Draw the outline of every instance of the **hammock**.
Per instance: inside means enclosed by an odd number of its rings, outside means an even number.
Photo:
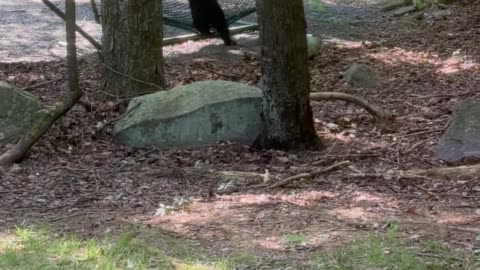
[[[163,0],[163,12],[164,24],[174,27],[197,33],[199,32],[194,28],[188,0]],[[218,2],[225,14],[227,25],[230,25],[251,14],[256,11],[256,0],[218,0]]]

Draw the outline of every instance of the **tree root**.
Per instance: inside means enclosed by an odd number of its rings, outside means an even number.
[[[310,94],[310,98],[312,101],[331,100],[341,100],[353,103],[361,107],[374,116],[377,121],[377,125],[380,129],[384,129],[393,116],[387,113],[381,109],[371,104],[367,101],[359,97],[339,92],[316,92]]]
[[[321,174],[329,172],[334,170],[342,166],[350,165],[352,163],[349,161],[343,161],[341,162],[340,162],[325,168],[318,169],[314,171],[307,173],[303,173],[292,176],[268,186],[268,188],[275,188],[282,187],[296,180],[298,180],[304,178],[310,179]]]

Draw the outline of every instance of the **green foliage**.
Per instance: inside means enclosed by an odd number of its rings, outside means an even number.
[[[135,241],[131,234],[124,234],[116,241],[111,241],[99,242],[92,240],[82,241],[72,237],[55,237],[50,233],[44,230],[34,230],[30,228],[17,228],[14,240],[6,244],[0,252],[0,269],[95,269],[109,270],[118,269],[171,269],[167,259],[156,251],[139,242]]]
[[[307,2],[310,7],[317,13],[321,14],[321,13],[325,12],[326,6],[326,4],[321,0],[308,0]]]
[[[244,253],[226,258],[218,258],[206,256],[198,253],[199,249],[188,245],[185,240],[176,238],[156,238],[162,245],[162,249],[148,244],[140,237],[142,233],[132,232],[125,233],[113,240],[105,240],[101,241],[92,239],[80,240],[73,237],[57,237],[45,229],[17,228],[14,234],[6,240],[0,241],[0,269],[18,270],[75,269],[84,270],[99,269],[103,270],[132,269],[136,270],[153,269],[214,270],[233,269],[238,265],[252,264],[255,260],[254,256]]]
[[[301,234],[288,234],[290,235],[285,235],[284,238],[290,248],[293,249],[297,246],[300,245],[304,245],[306,241],[305,237]]]
[[[332,251],[320,250],[304,257],[308,260],[297,260],[295,247],[306,244],[305,236],[301,234],[288,234],[283,237],[292,252],[283,259],[274,261],[256,256],[249,252],[236,251],[228,256],[217,256],[205,250],[195,242],[172,236],[168,236],[152,230],[146,231],[130,231],[112,239],[102,240],[92,239],[80,240],[71,236],[56,236],[45,229],[17,228],[13,235],[2,238],[0,242],[0,269],[17,270],[77,269],[82,270],[98,269],[105,270],[129,269],[140,270],[144,269],[181,270],[225,270],[249,267],[266,266],[278,269],[359,270],[374,269],[409,270],[442,270],[447,269],[464,270],[477,269],[480,265],[480,252],[471,258],[458,256],[450,250],[446,244],[438,241],[427,241],[414,248],[398,238],[397,227],[394,223],[385,235],[373,234],[363,239],[357,240]]]
[[[404,270],[421,270],[472,269],[467,266],[468,264],[460,258],[455,257],[442,243],[433,241],[425,243],[425,248],[420,250],[410,247],[404,242],[398,239],[396,229],[392,228],[385,236],[372,235],[364,239],[355,241],[345,247],[326,253],[318,254],[314,262],[313,269],[329,269],[346,270],[381,269]]]

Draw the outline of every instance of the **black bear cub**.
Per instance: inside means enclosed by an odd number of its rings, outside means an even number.
[[[193,21],[193,25],[202,35],[207,36],[211,36],[210,28],[213,27],[217,31],[219,35],[227,46],[236,45],[236,43],[231,39],[230,35],[226,21],[225,14],[216,0],[189,0],[190,7]]]

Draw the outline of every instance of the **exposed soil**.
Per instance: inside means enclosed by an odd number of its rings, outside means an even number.
[[[153,228],[197,240],[216,252],[228,254],[232,249],[249,249],[279,261],[287,256],[300,258],[312,250],[335,246],[370,231],[382,231],[392,222],[399,223],[401,231],[409,241],[432,239],[442,240],[465,252],[473,252],[480,222],[480,183],[478,179],[385,179],[377,177],[359,177],[358,173],[375,174],[398,169],[428,168],[444,165],[435,158],[435,144],[450,121],[452,109],[463,100],[478,100],[480,85],[480,1],[451,7],[452,14],[445,20],[431,23],[410,17],[396,18],[380,13],[374,5],[332,0],[327,2],[323,13],[308,12],[309,30],[329,41],[311,63],[312,91],[341,91],[361,96],[397,115],[389,133],[378,133],[371,116],[356,106],[343,102],[313,103],[317,130],[328,146],[321,152],[256,151],[240,145],[224,144],[188,150],[137,150],[115,144],[110,138],[108,130],[101,132],[96,129],[96,123],[119,115],[112,105],[98,102],[93,98],[99,87],[99,64],[94,54],[80,60],[81,83],[87,98],[97,107],[91,113],[79,105],[57,123],[32,149],[22,163],[0,169],[0,228],[5,230],[21,224],[49,223],[60,232],[72,231],[81,235],[99,235],[106,231],[121,229],[128,224],[147,224]],[[47,103],[54,102],[65,89],[66,71],[64,60],[51,60],[46,45],[60,37],[60,30],[49,35],[27,34],[30,28],[36,32],[47,21],[47,15],[29,18],[27,24],[5,25],[6,20],[20,20],[5,10],[6,1],[0,1],[0,56],[0,80],[24,87],[52,81],[29,90]],[[170,87],[208,79],[224,79],[255,85],[260,77],[259,64],[254,41],[248,42],[255,34],[245,34],[237,38],[242,46],[230,48],[220,46],[220,40],[190,42],[165,48],[167,81]],[[212,194],[217,178],[187,174],[181,168],[194,166],[207,169],[264,173],[286,177],[345,160],[352,161],[351,167],[321,175],[312,180],[296,182],[284,189],[260,190],[247,187],[231,195]],[[357,89],[344,83],[341,75],[352,63],[367,63],[377,72],[382,85],[374,90]],[[286,247],[283,235],[302,232],[308,242],[306,247],[294,254]],[[160,204],[171,205],[179,198],[188,198],[193,202],[165,216],[154,216]],[[25,10],[23,14],[31,14],[35,6],[31,1],[16,1],[8,4],[7,8]],[[349,127],[340,125],[340,131],[332,132],[326,125],[347,117],[352,121]],[[349,25],[349,29],[324,25],[328,18],[336,18],[341,25]],[[460,49],[463,57],[453,57],[452,53]]]

